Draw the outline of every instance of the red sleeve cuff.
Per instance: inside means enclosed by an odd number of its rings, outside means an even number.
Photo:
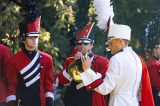
[[[92,90],[98,86],[103,83],[103,79],[99,78],[101,79],[98,79],[92,83],[86,86],[87,91],[88,91]]]

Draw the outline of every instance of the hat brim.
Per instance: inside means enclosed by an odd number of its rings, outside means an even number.
[[[37,36],[38,38],[39,34],[40,33],[30,33],[26,34],[26,36],[31,37]]]
[[[80,39],[75,42],[77,43],[91,43],[95,41],[88,39],[87,39]]]
[[[160,45],[155,45],[156,48],[160,48]]]
[[[114,39],[116,39],[114,37],[110,37],[109,39],[108,37],[107,43],[106,41],[105,45],[109,45],[110,42]]]

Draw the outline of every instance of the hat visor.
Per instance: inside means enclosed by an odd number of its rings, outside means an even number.
[[[107,43],[106,41],[105,45],[109,45],[110,42],[114,39],[116,39],[114,37],[110,37],[109,39],[108,37]]]
[[[79,41],[78,39],[76,43],[89,43],[94,42],[92,40],[88,39],[80,39]]]
[[[156,48],[160,48],[160,45],[155,45]]]
[[[28,34],[25,36],[33,37],[37,36],[38,38],[39,34],[40,33],[33,33],[35,34],[31,33],[33,34]]]

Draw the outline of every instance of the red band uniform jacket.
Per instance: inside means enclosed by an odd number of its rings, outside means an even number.
[[[8,94],[7,101],[15,100],[19,101],[19,100],[26,105],[27,102],[28,103],[27,106],[46,106],[46,98],[48,97],[53,98],[53,64],[52,57],[49,55],[45,53],[40,51],[36,51],[35,55],[32,60],[29,59],[26,54],[23,50],[21,50],[12,56],[9,61],[7,68],[7,72],[6,74],[8,81]]]
[[[147,64],[147,68],[148,66],[149,73],[151,80],[152,88],[155,102],[155,106],[159,106],[160,104],[160,61],[158,60],[159,59],[153,56],[149,56],[149,57],[146,62]]]
[[[68,73],[67,72],[67,68],[70,63],[74,61],[74,57],[69,57],[65,62],[62,70],[58,75],[58,79],[60,84],[64,84],[65,85],[70,84],[67,88],[64,101],[65,105],[66,106],[107,106],[106,101],[106,100],[105,96],[102,95],[95,91],[86,89],[86,88],[83,83],[77,83],[74,81],[72,79]],[[102,78],[98,79],[92,83],[92,87],[93,86],[95,87],[91,89],[93,89],[98,86],[101,81],[105,76],[105,74],[107,70],[109,61],[105,58],[101,56],[95,55],[95,53],[92,62],[93,69],[96,73],[100,75],[101,77]]]
[[[10,53],[8,48],[0,44],[0,103],[5,102],[6,101],[7,91],[7,85],[5,75],[5,73],[6,69],[5,71],[6,65],[6,64],[10,56]]]

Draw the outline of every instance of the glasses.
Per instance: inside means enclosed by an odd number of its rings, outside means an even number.
[[[154,46],[158,49],[160,49],[160,45],[158,45]]]
[[[81,44],[85,45],[89,45],[91,43],[87,43],[83,42],[84,43],[77,43],[77,45],[83,45]]]

